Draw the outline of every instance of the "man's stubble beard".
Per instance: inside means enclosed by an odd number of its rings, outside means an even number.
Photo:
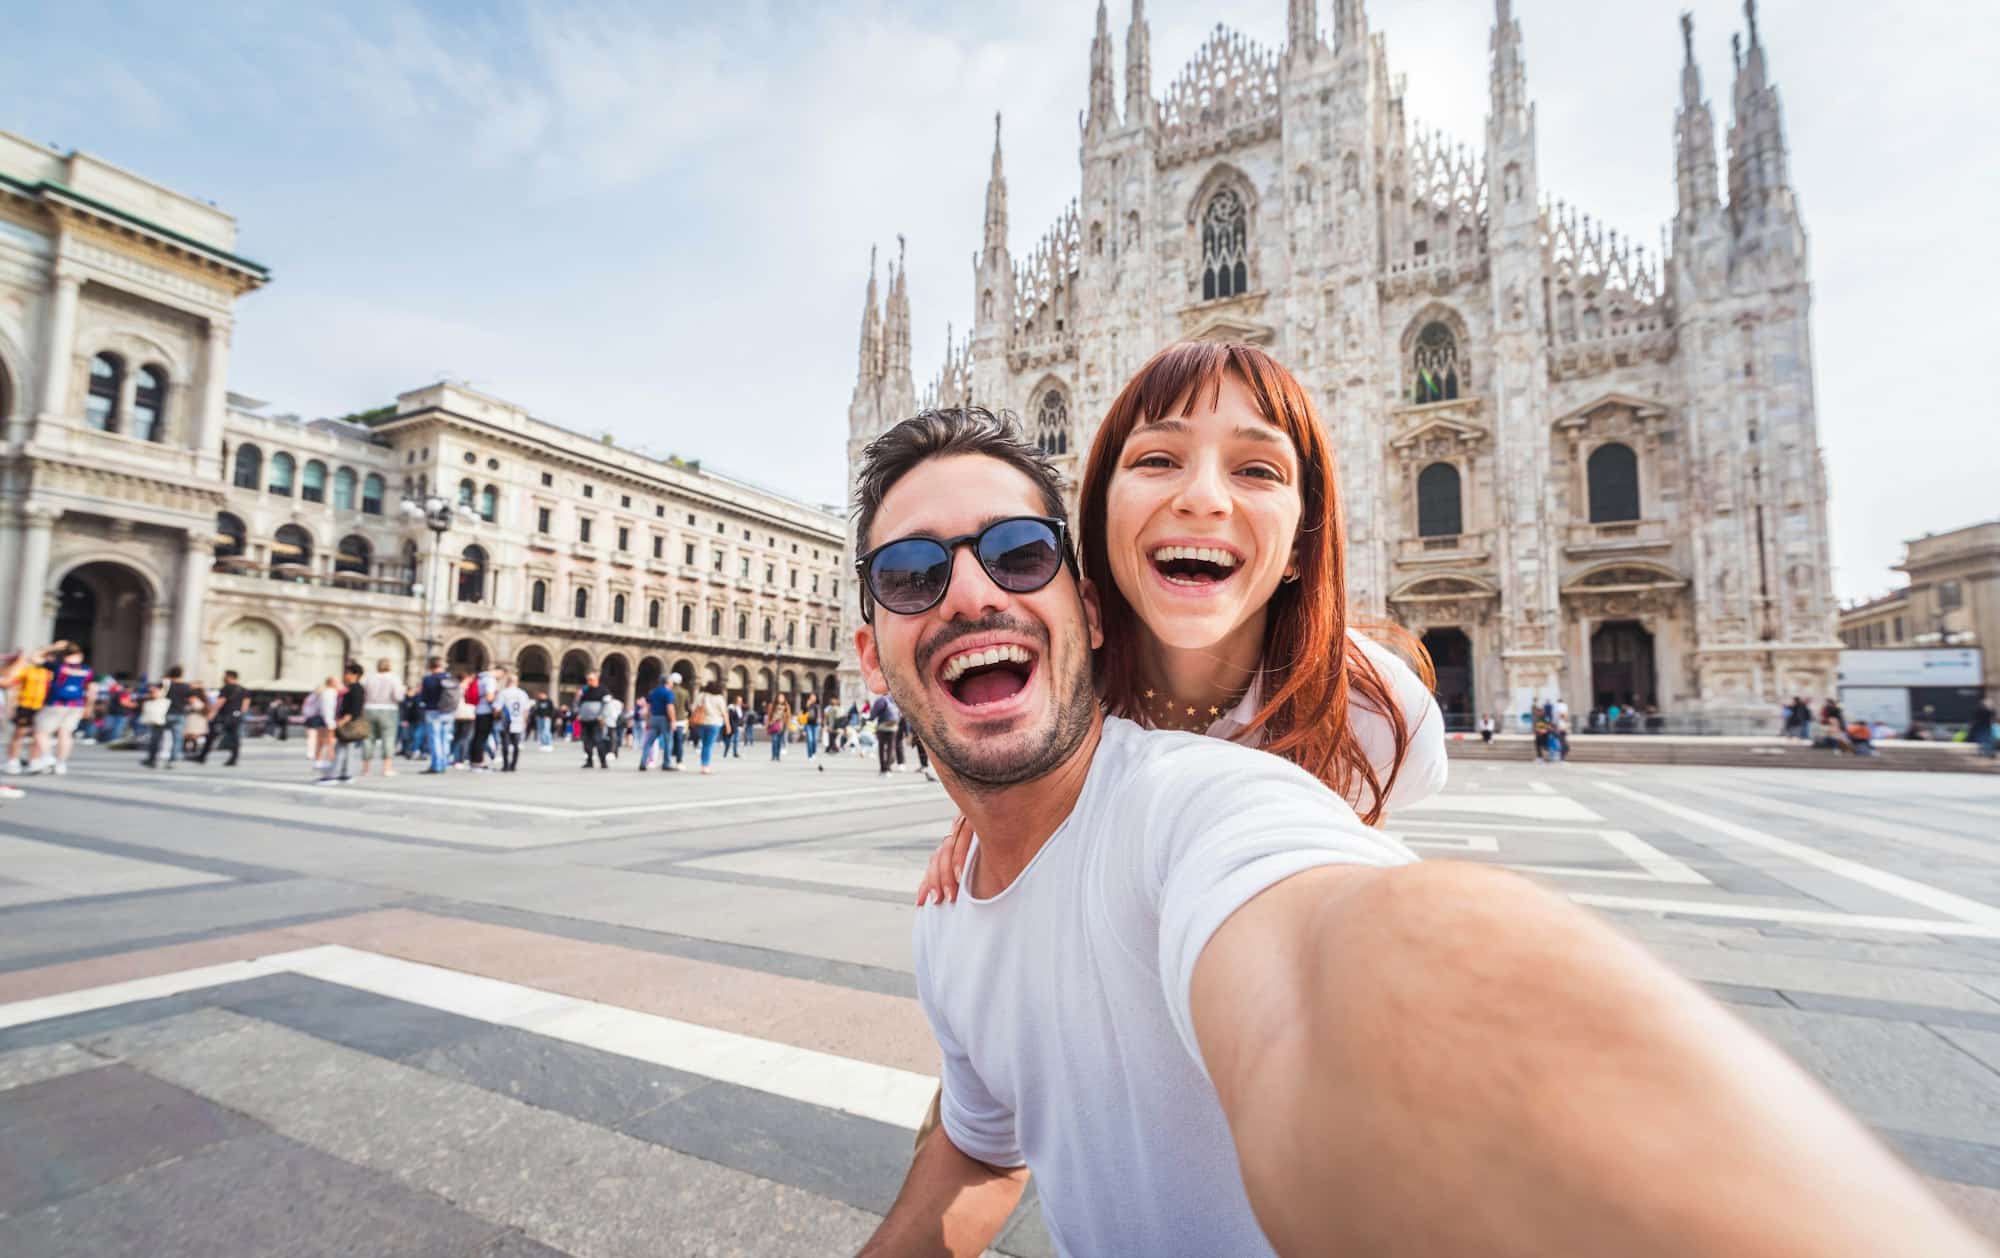
[[[901,703],[917,737],[931,756],[957,781],[974,791],[985,794],[1040,779],[1068,760],[1089,736],[1098,710],[1089,652],[1078,635],[1072,635],[1061,654],[1080,661],[1067,678],[1047,678],[1052,694],[1051,718],[1046,729],[1025,755],[980,756],[978,736],[964,742],[949,732],[950,724],[929,705],[930,691],[920,682],[906,691],[923,699],[919,703]],[[1041,667],[1046,667],[1056,653],[1053,649],[1045,651]],[[897,678],[891,673],[891,692],[904,691]]]

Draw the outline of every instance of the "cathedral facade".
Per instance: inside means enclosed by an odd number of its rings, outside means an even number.
[[[997,122],[981,249],[973,260],[971,327],[920,394],[911,375],[908,284],[892,263],[885,297],[870,274],[850,423],[850,470],[868,439],[923,405],[971,403],[1014,412],[1076,485],[1099,419],[1129,376],[1164,344],[1190,337],[1261,344],[1292,370],[1316,399],[1339,461],[1353,614],[1403,624],[1422,636],[1438,667],[1438,693],[1454,727],[1515,716],[1539,700],[1657,710],[1656,729],[1729,732],[1770,729],[1780,697],[1832,694],[1837,656],[1823,465],[1815,421],[1807,244],[1753,0],[1736,39],[1725,159],[1684,18],[1685,60],[1671,140],[1679,198],[1657,254],[1550,198],[1540,181],[1522,31],[1510,0],[1496,0],[1486,135],[1466,146],[1410,122],[1383,34],[1371,31],[1362,0],[1337,0],[1323,30],[1317,0],[1289,0],[1287,44],[1270,51],[1219,26],[1161,97],[1154,96],[1144,2],[1135,0],[1125,35],[1122,94],[1108,14],[1100,2],[1080,138],[1081,194],[1029,249],[1014,252]]]

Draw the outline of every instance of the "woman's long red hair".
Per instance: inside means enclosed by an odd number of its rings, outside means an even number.
[[[1279,584],[1269,603],[1261,659],[1264,704],[1252,723],[1264,733],[1263,748],[1299,764],[1349,801],[1367,824],[1377,824],[1410,742],[1410,730],[1388,684],[1348,634],[1344,529],[1335,461],[1315,406],[1299,382],[1261,348],[1236,344],[1182,341],[1159,352],[1125,385],[1098,429],[1086,470],[1080,507],[1083,572],[1095,583],[1102,606],[1104,645],[1095,658],[1099,693],[1113,713],[1146,723],[1148,716],[1139,695],[1147,680],[1138,675],[1140,621],[1113,578],[1105,538],[1108,489],[1126,442],[1137,425],[1214,404],[1226,374],[1233,374],[1249,389],[1263,417],[1290,436],[1299,458],[1302,511],[1296,545],[1296,581]],[[1372,766],[1347,721],[1354,697],[1386,718],[1394,732],[1395,750],[1386,778]],[[1407,631],[1390,624],[1369,628],[1402,650],[1430,685],[1432,677],[1427,653]]]

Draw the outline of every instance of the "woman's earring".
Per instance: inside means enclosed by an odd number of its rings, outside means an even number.
[[[1299,579],[1299,575],[1295,569],[1289,569],[1283,574],[1282,581],[1285,583],[1294,583]]]

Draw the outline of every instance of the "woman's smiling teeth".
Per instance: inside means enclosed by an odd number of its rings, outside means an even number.
[[[1233,552],[1221,548],[1180,545],[1169,545],[1156,548],[1151,552],[1151,560],[1161,576],[1172,584],[1184,586],[1210,585],[1229,579],[1239,561]]]

